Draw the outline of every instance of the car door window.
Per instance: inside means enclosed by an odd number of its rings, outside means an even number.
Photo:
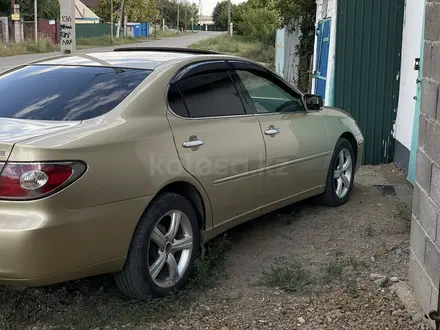
[[[257,113],[279,113],[292,112],[305,111],[305,109],[300,94],[293,91],[288,91],[280,86],[272,80],[256,71],[255,72],[246,70],[236,70],[237,73],[251,99]]]
[[[168,98],[171,109],[178,115],[186,114],[182,107],[182,102],[186,107],[189,117],[193,118],[223,116],[245,115],[245,111],[240,97],[228,71],[226,70],[208,70],[208,71],[195,74],[184,78],[171,86]],[[180,91],[180,95],[175,91]]]

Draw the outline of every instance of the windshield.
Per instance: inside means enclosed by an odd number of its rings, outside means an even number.
[[[7,118],[45,120],[65,121],[90,119],[105,114],[114,108],[132,92],[151,72],[151,70],[129,69],[123,69],[104,67],[67,66],[33,65],[23,67],[0,76],[0,117]]]

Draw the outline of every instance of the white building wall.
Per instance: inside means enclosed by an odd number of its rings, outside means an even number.
[[[414,70],[414,66],[415,58],[420,58],[424,7],[425,5],[424,0],[406,0],[404,19],[403,36],[401,56],[402,56],[399,98],[395,130],[395,138],[410,152],[413,133],[413,125],[416,101],[415,100],[417,86],[416,81],[418,77],[418,71]]]
[[[298,25],[293,32],[289,32],[286,28],[284,34],[285,41],[284,48],[284,78],[290,83],[295,86],[299,85],[298,84],[299,73],[298,69],[299,63],[299,58],[296,54],[296,50],[300,43],[301,31]]]

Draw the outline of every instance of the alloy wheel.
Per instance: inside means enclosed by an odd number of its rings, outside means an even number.
[[[333,185],[337,196],[342,199],[346,196],[350,188],[352,177],[353,179],[353,163],[351,155],[349,151],[345,148],[340,151],[336,163],[336,167],[334,171],[334,176]]]
[[[156,224],[154,228],[149,242],[148,257],[149,272],[152,279],[156,285],[163,288],[167,288],[171,287],[177,283],[183,275],[188,267],[191,259],[191,255],[193,251],[193,233],[191,224],[186,214],[178,210],[173,210],[166,213]]]

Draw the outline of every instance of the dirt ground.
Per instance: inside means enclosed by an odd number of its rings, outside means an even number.
[[[137,329],[305,329],[309,330],[332,329],[427,329],[424,321],[413,321],[387,283],[374,283],[369,274],[376,273],[406,281],[409,255],[409,234],[411,190],[403,174],[392,165],[373,167],[362,167],[357,177],[350,201],[340,208],[330,208],[317,205],[311,200],[294,205],[242,225],[226,233],[227,247],[224,266],[206,273],[204,277],[217,280],[205,283],[203,288],[167,301],[153,301],[146,303],[129,301],[119,296],[112,281],[105,277],[74,282],[47,288],[18,291],[0,288],[0,329]],[[222,263],[219,259],[212,263]]]

